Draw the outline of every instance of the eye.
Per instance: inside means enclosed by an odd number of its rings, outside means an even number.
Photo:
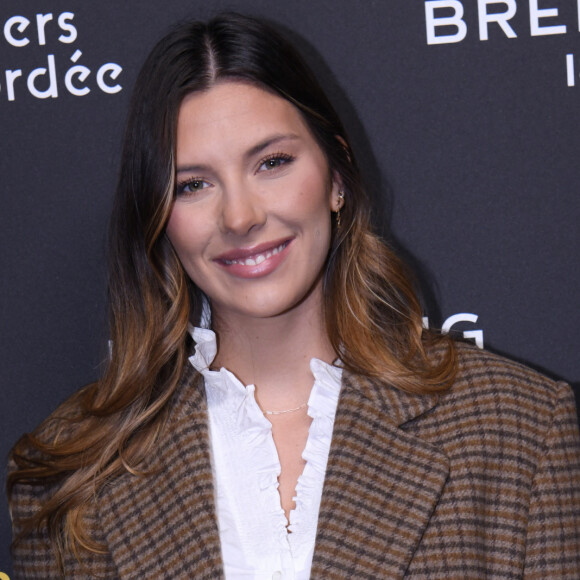
[[[196,193],[211,186],[211,184],[201,178],[194,177],[178,182],[176,185],[176,196],[180,196],[189,195]]]
[[[260,161],[259,164],[258,171],[270,171],[278,168],[284,165],[291,163],[295,159],[292,156],[284,153],[276,153],[278,154],[271,155]]]

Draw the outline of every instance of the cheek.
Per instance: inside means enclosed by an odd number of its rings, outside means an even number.
[[[314,220],[321,220],[330,216],[331,208],[331,199],[332,183],[330,177],[324,172],[315,166],[307,173],[295,184],[296,197],[289,200],[288,206],[298,213],[303,217],[310,217]]]
[[[183,243],[183,238],[184,230],[181,216],[179,211],[174,208],[172,212],[168,221],[166,230],[168,238],[176,251],[180,254],[180,248]]]
[[[167,225],[167,235],[170,241],[182,262],[188,258],[191,258],[194,253],[202,247],[203,232],[200,225],[189,210],[180,206],[175,206],[173,209]]]
[[[315,239],[325,239],[330,235],[331,219],[331,205],[330,207],[332,185],[330,181],[319,175],[315,175],[304,182],[300,201],[301,211],[303,218],[312,221]]]

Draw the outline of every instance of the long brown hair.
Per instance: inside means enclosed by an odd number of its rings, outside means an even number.
[[[450,342],[436,364],[427,357],[426,343],[447,340],[423,332],[421,309],[406,269],[396,255],[371,231],[369,206],[354,154],[341,121],[314,76],[293,47],[266,23],[234,14],[223,14],[206,24],[197,22],[178,25],[155,46],[139,74],[132,98],[109,237],[109,292],[111,355],[103,378],[74,395],[34,433],[23,436],[12,451],[16,468],[8,477],[9,495],[17,485],[54,485],[54,493],[29,522],[20,523],[25,531],[45,525],[61,560],[66,550],[100,550],[83,526],[83,516],[100,487],[126,471],[139,474],[139,466],[149,453],[165,423],[171,399],[183,375],[192,346],[187,324],[199,321],[202,295],[185,273],[165,233],[174,195],[174,152],[177,117],[181,102],[187,94],[208,89],[219,79],[229,78],[248,81],[278,94],[297,106],[326,156],[331,171],[339,174],[345,198],[340,227],[335,226],[324,278],[325,314],[329,338],[349,372],[380,378],[405,391],[420,393],[441,390],[449,384],[456,365]]]

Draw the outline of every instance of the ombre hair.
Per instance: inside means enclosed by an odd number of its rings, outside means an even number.
[[[328,335],[347,372],[381,380],[408,392],[427,393],[445,389],[453,379],[456,364],[453,346],[447,338],[423,331],[422,311],[407,269],[392,250],[371,231],[369,204],[349,139],[338,116],[313,74],[293,46],[267,23],[235,14],[223,14],[206,23],[195,22],[178,25],[153,48],[140,73],[132,96],[109,235],[109,303],[112,350],[104,376],[69,399],[35,433],[22,436],[13,451],[14,469],[8,479],[9,495],[17,485],[54,486],[52,496],[31,519],[18,525],[25,531],[46,526],[61,562],[67,549],[78,555],[78,549],[100,550],[83,524],[83,517],[101,486],[128,471],[139,477],[140,465],[154,446],[161,430],[172,428],[166,422],[171,398],[181,382],[193,344],[187,326],[200,320],[203,293],[188,278],[165,233],[174,198],[174,166],[177,119],[181,103],[187,95],[211,88],[217,81],[234,80],[251,83],[291,102],[299,111],[325,155],[331,172],[339,177],[344,195],[340,227],[333,225],[332,240],[324,275],[324,307]],[[438,345],[438,356],[427,356]]]

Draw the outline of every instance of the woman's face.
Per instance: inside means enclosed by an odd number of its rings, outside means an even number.
[[[331,174],[325,156],[296,108],[286,100],[249,84],[231,81],[218,84],[207,91],[190,95],[183,101],[178,118],[176,152],[176,197],[167,228],[169,238],[190,278],[211,299],[212,309],[222,321],[232,316],[267,318],[291,311],[299,304],[321,304],[323,267],[331,244],[331,211],[338,209],[338,184]]]

